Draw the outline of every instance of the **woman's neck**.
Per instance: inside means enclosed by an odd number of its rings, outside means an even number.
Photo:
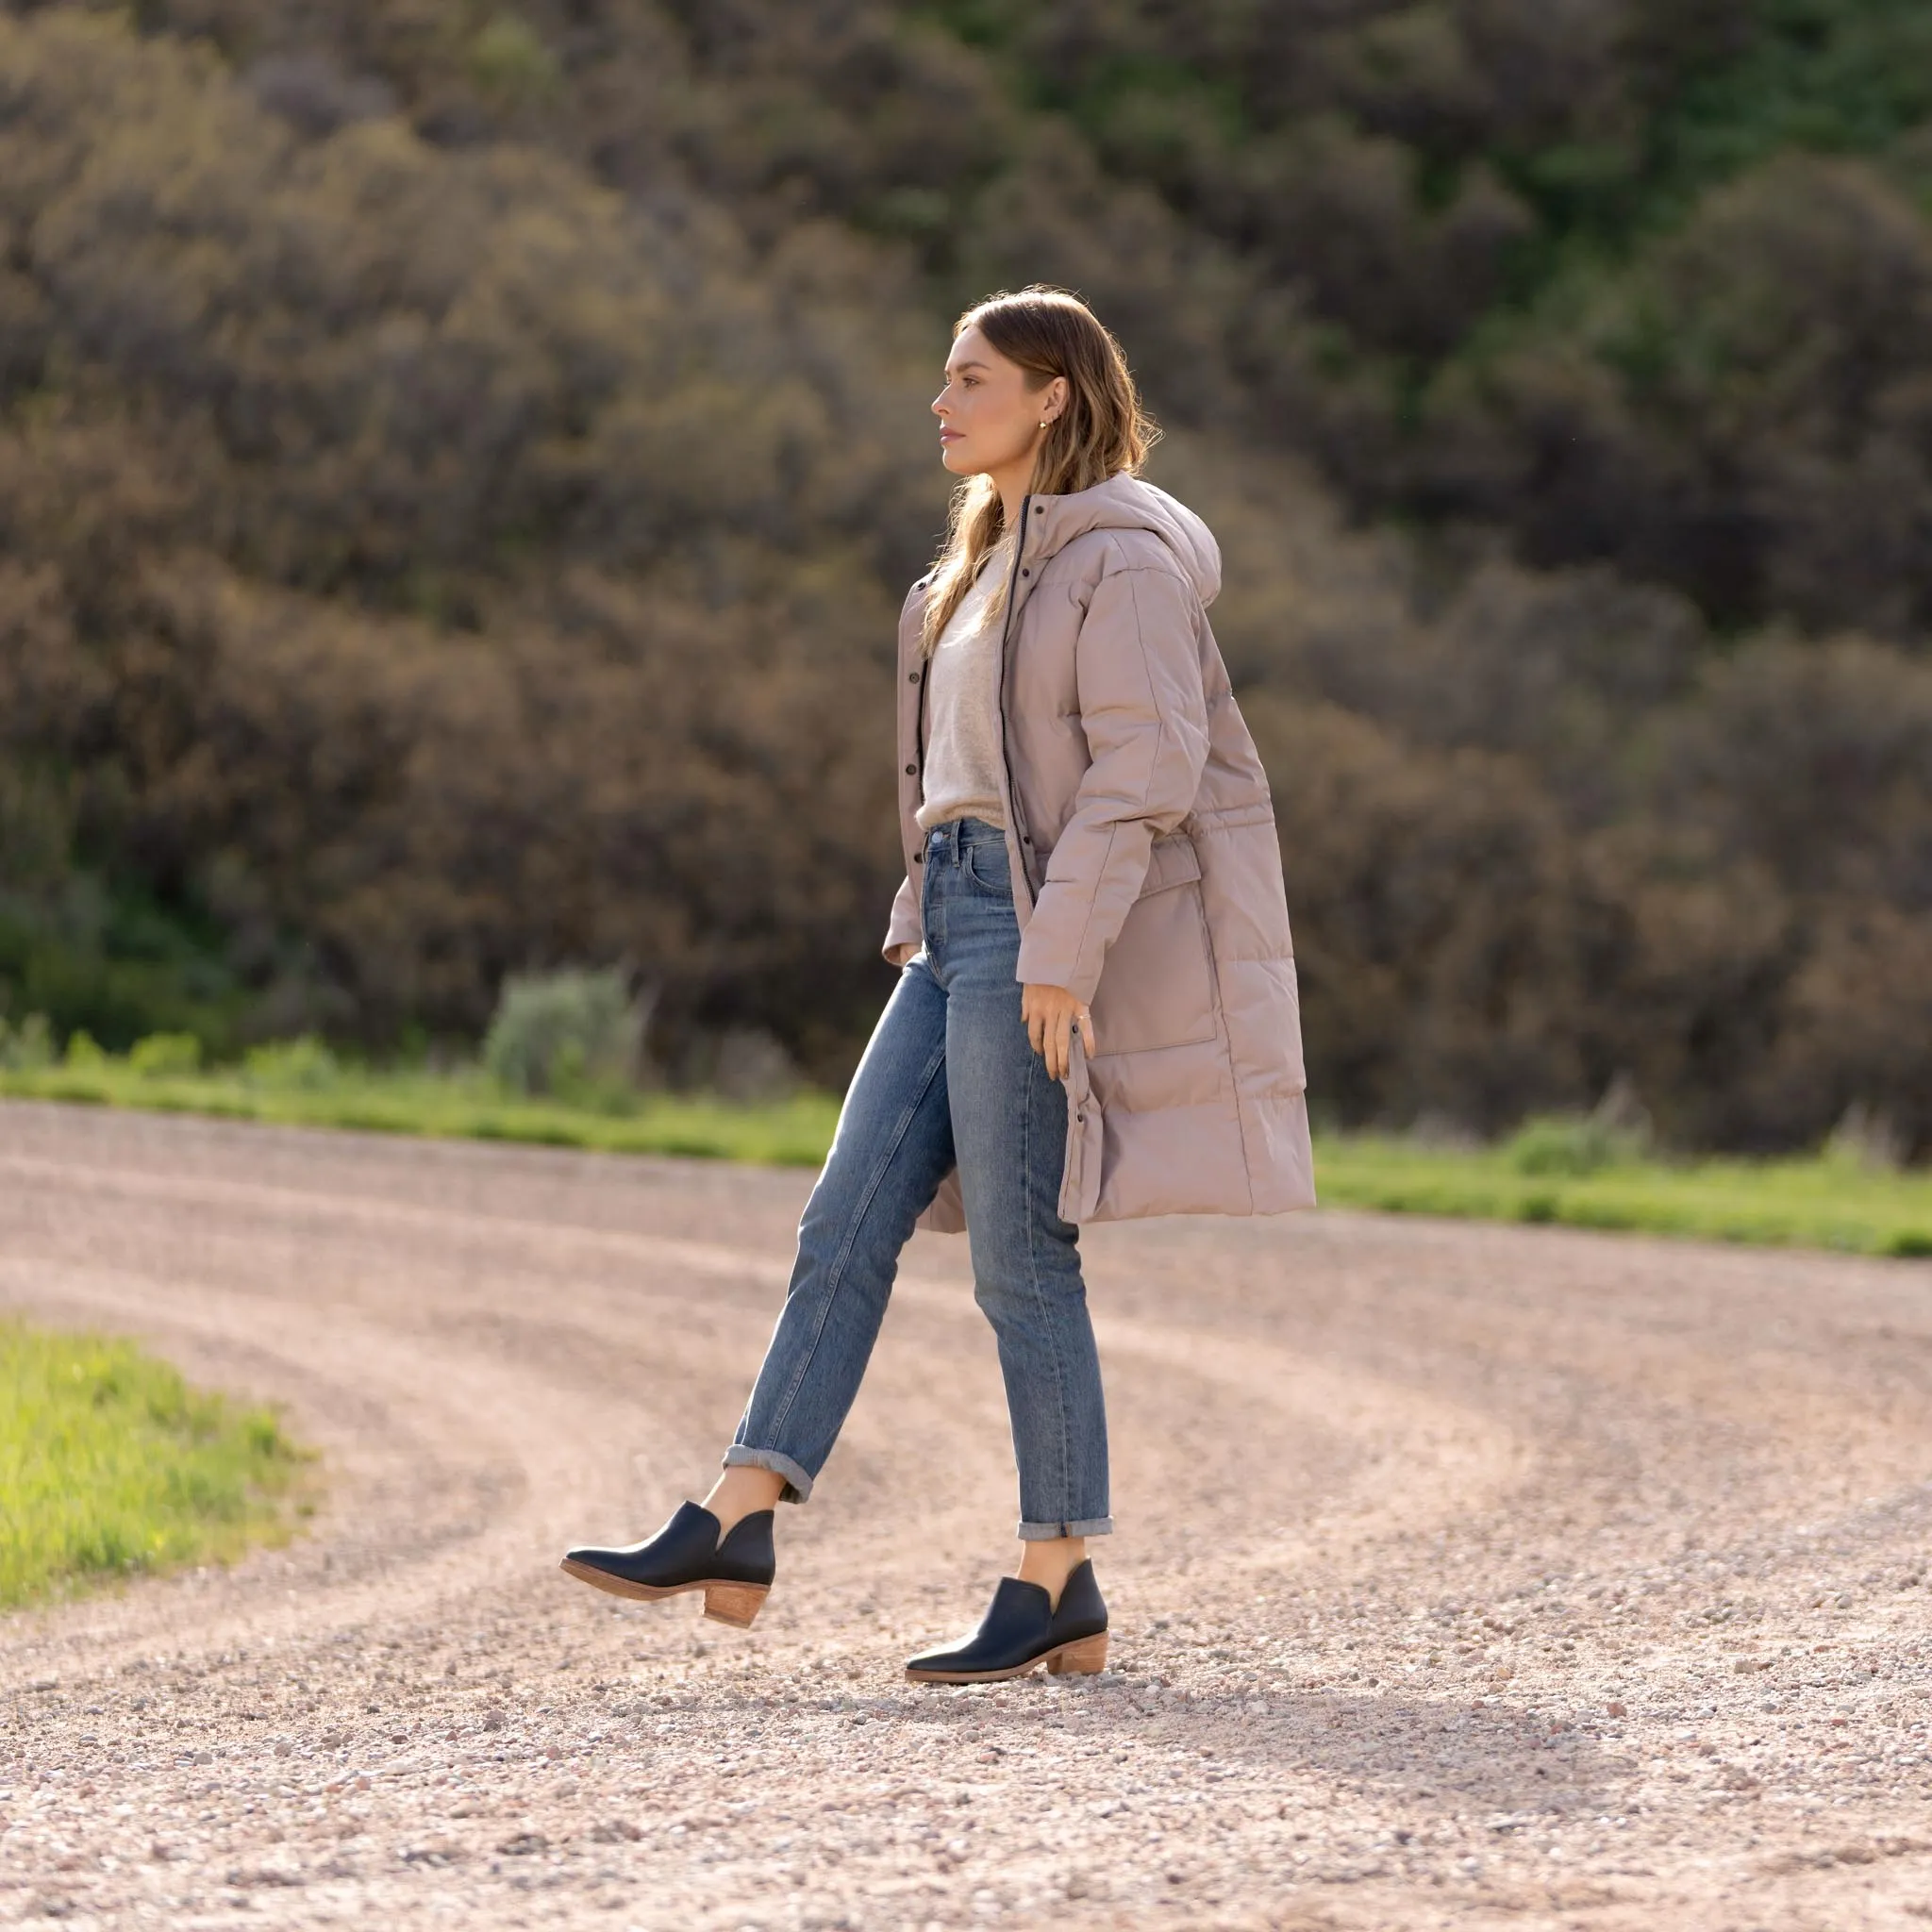
[[[1030,451],[1023,460],[990,474],[1002,500],[1006,529],[1009,532],[1017,528],[1024,500],[1034,488],[1037,455],[1036,451]]]

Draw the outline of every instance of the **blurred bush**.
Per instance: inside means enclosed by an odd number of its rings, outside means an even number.
[[[695,1029],[685,1033],[666,1072],[670,1085],[680,1091],[707,1091],[733,1102],[747,1104],[781,1102],[798,1094],[806,1084],[785,1045],[766,1028],[727,1026],[717,1029]]]
[[[650,1000],[630,993],[627,974],[620,968],[592,971],[569,970],[508,976],[483,1043],[483,1064],[507,1089],[528,1094],[583,1095],[590,1089],[629,1086],[637,1078]]]
[[[192,1074],[199,1070],[202,1059],[202,1043],[195,1036],[185,1034],[157,1034],[148,1036],[136,1042],[128,1056],[129,1066],[136,1074],[145,1077],[156,1078]]]
[[[517,100],[540,101],[554,97],[559,90],[560,71],[555,56],[529,24],[512,13],[498,13],[478,30],[469,47],[469,70],[483,92]]]
[[[275,1089],[308,1091],[325,1090],[336,1084],[341,1073],[338,1058],[323,1041],[311,1034],[289,1040],[264,1042],[248,1049],[242,1059],[243,1075],[253,1084]]]
[[[64,1045],[62,1063],[67,1067],[77,1070],[96,1070],[108,1065],[111,1056],[84,1029],[78,1029],[69,1036]]]
[[[1525,1123],[1509,1140],[1504,1149],[1505,1158],[1516,1171],[1531,1175],[1585,1175],[1613,1165],[1633,1163],[1642,1158],[1648,1149],[1642,1139],[1591,1113],[1536,1117]]]
[[[1594,1107],[1588,1111],[1536,1117],[1525,1123],[1507,1144],[1506,1156],[1520,1172],[1534,1174],[1590,1174],[1607,1167],[1634,1164],[1653,1158],[1657,1151],[1654,1119],[1628,1070],[1622,1070],[1612,1078]]]
[[[1865,1170],[1883,1173],[1895,1171],[1903,1165],[1907,1149],[1905,1138],[1889,1116],[1859,1102],[1854,1102],[1835,1127],[1824,1144],[1824,1155]]]
[[[44,1015],[36,1013],[27,1016],[16,1025],[0,1017],[0,1066],[11,1071],[38,1071],[53,1064],[55,1057],[51,1028]]]

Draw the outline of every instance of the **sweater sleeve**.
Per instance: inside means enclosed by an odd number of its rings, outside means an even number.
[[[1173,832],[1192,808],[1208,756],[1209,738],[1199,641],[1202,607],[1193,587],[1172,569],[1126,567],[1103,575],[1092,594],[1075,646],[1075,675],[1081,722],[1091,759],[1076,791],[1074,810],[1053,851],[1020,946],[1015,976],[1024,984],[1061,985],[1084,1003],[1093,998],[1105,957],[1144,883],[1153,839]]]

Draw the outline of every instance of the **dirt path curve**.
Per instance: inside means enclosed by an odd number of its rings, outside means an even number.
[[[701,1621],[694,1601],[621,1605],[556,1570],[567,1542],[641,1535],[710,1479],[782,1293],[810,1174],[286,1131],[0,1106],[0,1307],[141,1333],[202,1379],[280,1400],[327,1457],[331,1489],[312,1532],[283,1552],[0,1624],[0,1924],[733,1927],[1156,1926],[1701,1928],[1838,1932],[1932,1924],[1932,1267],[1344,1215],[1094,1225],[1082,1238],[1110,1389],[1119,1534],[1100,1549],[1117,1666],[1099,1678],[940,1690],[903,1683],[904,1657],[972,1624],[1008,1553],[1014,1488],[996,1365],[958,1239],[915,1237],[870,1381],[812,1506],[782,1514],[779,1584],[751,1634]]]

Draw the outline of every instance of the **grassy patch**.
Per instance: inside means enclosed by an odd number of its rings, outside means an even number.
[[[441,1074],[414,1072],[380,1073],[342,1067],[312,1084],[240,1071],[143,1074],[121,1058],[105,1056],[92,1063],[0,1072],[0,1094],[412,1136],[510,1141],[598,1151],[711,1157],[769,1164],[817,1166],[823,1162],[839,1114],[838,1097],[812,1092],[777,1105],[743,1106],[699,1096],[641,1092],[619,1104],[589,1106],[510,1093],[478,1069]]]
[[[1351,1137],[1323,1139],[1317,1149],[1317,1187],[1325,1205],[1650,1233],[1902,1257],[1932,1256],[1932,1174],[1868,1169],[1848,1158],[1819,1157],[1784,1160],[1616,1161],[1578,1174],[1526,1171],[1504,1150],[1436,1150],[1394,1138]]]
[[[1872,1170],[1848,1158],[1824,1156],[1777,1161],[1656,1159],[1576,1143],[1574,1129],[1529,1128],[1508,1148],[1452,1151],[1390,1136],[1323,1136],[1317,1142],[1317,1186],[1324,1205],[1914,1257],[1932,1255],[1932,1173]],[[382,1073],[264,1059],[254,1072],[140,1071],[125,1058],[104,1055],[84,1064],[0,1072],[0,1094],[199,1113],[288,1124],[815,1167],[824,1161],[839,1116],[839,1097],[820,1092],[764,1107],[658,1091],[587,1105],[513,1095],[481,1071]]]
[[[230,1558],[253,1542],[283,1541],[295,1516],[312,1508],[299,1479],[310,1457],[289,1441],[270,1408],[235,1407],[225,1397],[191,1389],[175,1369],[124,1340],[48,1331],[0,1319],[0,1609],[68,1593],[105,1578]]]

